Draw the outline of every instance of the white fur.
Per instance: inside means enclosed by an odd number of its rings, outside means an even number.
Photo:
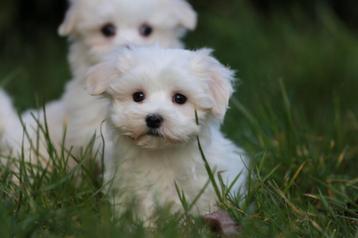
[[[187,29],[194,29],[196,24],[196,14],[188,3],[182,0],[112,0],[102,1],[74,0],[71,8],[68,14],[74,14],[77,19],[73,19],[68,15],[65,21],[59,30],[61,34],[70,35],[72,42],[69,58],[73,69],[74,79],[68,83],[65,93],[62,100],[65,105],[66,123],[68,133],[66,142],[68,146],[73,146],[77,149],[88,144],[95,132],[98,138],[96,142],[100,143],[100,128],[101,124],[105,119],[108,102],[98,97],[88,95],[85,89],[84,75],[89,67],[103,59],[107,54],[120,46],[127,46],[128,44],[143,45],[158,44],[163,47],[181,47],[182,43],[179,40]],[[100,29],[106,22],[112,22],[118,27],[118,34],[111,40],[106,39],[100,34]],[[141,37],[138,33],[138,28],[143,23],[148,23],[154,27],[153,35],[148,38]],[[72,25],[66,30],[63,29],[67,24]]]
[[[22,134],[21,126],[18,117],[17,113],[14,109],[14,107],[9,96],[2,90],[0,90],[0,154],[3,156],[9,154],[14,147],[16,142],[13,140]]]
[[[88,68],[103,59],[104,55],[116,48],[130,44],[143,45],[158,44],[164,47],[182,47],[180,39],[187,30],[193,30],[196,25],[196,14],[189,4],[183,0],[76,0],[72,0],[64,21],[58,30],[61,35],[69,37],[71,43],[69,57],[73,78],[66,86],[64,94],[60,100],[46,105],[47,120],[51,137],[58,149],[61,145],[64,128],[67,127],[66,145],[68,149],[74,147],[74,153],[88,144],[95,132],[99,138],[101,122],[105,119],[105,113],[108,102],[100,98],[88,95],[85,89],[84,75]],[[34,113],[43,123],[43,113],[31,111],[24,114],[23,120],[28,128],[36,128],[36,123],[30,114]],[[114,37],[108,38],[104,37],[101,32],[101,27],[110,22],[117,27],[117,33]],[[150,37],[142,37],[139,33],[139,27],[145,23],[151,25],[154,30]],[[22,139],[21,135],[16,137],[15,150],[19,151]],[[31,130],[31,138],[36,137],[36,130]],[[40,149],[46,153],[46,143]]]
[[[39,145],[37,145],[38,122],[44,125],[44,115],[42,111],[28,111],[23,114],[20,119],[16,111],[15,110],[10,98],[3,90],[0,90],[0,155],[3,157],[17,156],[24,151],[24,156],[28,161],[32,160],[33,162],[37,161],[44,164],[47,163],[48,156],[47,147],[48,149],[47,143],[43,136],[40,136]],[[60,141],[61,137],[61,133],[63,133],[63,126],[57,126],[63,124],[62,120],[63,116],[62,114],[64,110],[61,103],[54,102],[47,105],[48,115],[50,116],[47,121],[49,122],[48,127],[52,129],[52,135],[58,135],[57,141]],[[26,126],[26,130],[23,130],[23,126],[22,121]],[[34,118],[38,118],[38,121]]]
[[[245,153],[222,135],[219,128],[228,106],[229,99],[233,91],[233,72],[222,65],[210,55],[209,50],[192,51],[176,49],[161,49],[156,47],[121,50],[115,53],[105,61],[89,70],[87,81],[87,88],[91,94],[101,94],[111,99],[111,106],[109,111],[107,127],[113,147],[111,154],[107,154],[105,160],[105,182],[109,184],[109,193],[113,195],[112,202],[120,213],[126,208],[126,204],[136,199],[139,216],[144,219],[151,217],[157,205],[162,206],[170,205],[173,212],[181,210],[181,204],[174,185],[175,181],[183,190],[189,201],[193,200],[208,181],[208,176],[197,143],[198,136],[208,161],[213,170],[221,173],[226,184],[230,184],[238,174],[242,173],[232,190],[232,194],[243,191],[245,183]],[[216,204],[217,199],[212,186],[209,185],[196,204],[192,212],[196,214],[204,214],[217,209]],[[155,131],[159,136],[152,136],[144,118],[153,113],[161,115],[164,119],[162,126]],[[173,96],[176,92],[187,96],[187,103],[180,105],[173,102]],[[133,100],[133,92],[142,91],[145,95],[144,101],[138,103]],[[199,126],[196,121],[195,111],[197,111]]]

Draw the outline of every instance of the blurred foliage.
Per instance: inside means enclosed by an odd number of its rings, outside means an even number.
[[[2,0],[0,3],[0,33],[10,29],[11,27],[15,31],[23,30],[24,28],[41,27],[47,27],[52,28],[58,25],[62,19],[67,6],[66,0],[25,0]],[[354,0],[274,0],[246,0],[249,3],[254,6],[257,12],[266,16],[274,15],[278,11],[290,15],[294,14],[293,9],[300,9],[308,15],[315,16],[320,5],[326,5],[331,7],[338,16],[353,28],[357,29],[358,25],[358,2]],[[207,9],[215,9],[221,6],[228,6],[246,1],[244,0],[227,0],[219,2],[214,0],[189,0],[198,11],[204,11]]]
[[[1,2],[0,13],[0,32],[4,32],[6,28],[10,27],[11,23],[13,23],[13,19],[15,15],[15,10],[16,8],[12,1],[8,0],[5,0]]]
[[[46,26],[49,27],[53,27],[54,24],[59,24],[62,18],[67,5],[65,0],[54,0],[50,1],[42,0],[28,0],[24,1],[18,0],[2,0],[0,4],[0,10],[1,16],[0,20],[1,32],[6,31],[10,31],[13,33],[17,32],[18,34],[22,30],[33,27],[37,28]]]

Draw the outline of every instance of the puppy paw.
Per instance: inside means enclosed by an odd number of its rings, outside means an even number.
[[[217,233],[222,235],[226,237],[235,237],[239,234],[240,228],[240,227],[231,217],[227,212],[223,211],[218,211],[203,216],[204,221],[214,233]]]

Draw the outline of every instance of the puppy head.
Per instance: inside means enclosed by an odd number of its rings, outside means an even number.
[[[203,127],[214,121],[222,121],[228,106],[229,99],[233,91],[232,85],[233,77],[233,72],[222,65],[210,55],[210,50],[191,51],[178,49],[162,49],[153,47],[149,48],[126,49],[116,53],[108,60],[91,68],[87,78],[87,90],[93,95],[107,94],[112,100],[112,107],[110,113],[111,122],[120,134],[130,138],[136,145],[146,148],[155,149],[185,143],[189,141],[199,134]],[[199,126],[196,122],[195,110],[198,116]]]
[[[98,60],[105,54],[120,46],[125,46],[129,44],[136,45],[143,45],[158,44],[164,47],[177,47],[181,46],[179,39],[183,36],[186,30],[192,30],[196,28],[197,17],[195,12],[189,4],[184,0],[70,0],[70,7],[62,24],[59,28],[59,34],[63,36],[67,36],[83,44],[95,61]]]

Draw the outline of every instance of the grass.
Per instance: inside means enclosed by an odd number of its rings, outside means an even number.
[[[190,35],[187,41],[190,48],[208,46],[216,49],[215,54],[222,61],[238,71],[239,83],[223,128],[228,137],[245,148],[251,156],[250,175],[247,198],[230,198],[226,208],[241,225],[241,237],[358,237],[358,95],[358,36],[347,29],[323,5],[319,10],[317,20],[312,22],[297,11],[290,17],[277,13],[270,19],[258,17],[250,8],[232,0],[219,6],[206,5],[200,13],[200,24],[197,32]],[[198,218],[186,217],[185,222],[177,222],[181,215],[170,216],[164,209],[158,212],[157,229],[148,230],[135,220],[130,210],[121,218],[113,219],[109,204],[100,192],[100,183],[95,179],[93,166],[87,166],[89,147],[79,159],[79,165],[72,171],[66,171],[63,161],[67,159],[63,154],[53,154],[54,171],[50,172],[26,167],[26,171],[34,178],[29,180],[24,172],[21,185],[13,183],[5,166],[1,167],[0,198],[0,237],[208,237],[213,236]],[[6,81],[5,88],[13,94],[19,111],[36,105],[36,101],[47,101],[61,95],[65,81],[69,76],[65,58],[66,50],[65,42],[55,37],[53,33],[40,32],[29,44],[23,39],[9,40],[1,55],[0,76]],[[79,182],[74,178],[73,173],[82,173],[83,179]]]

